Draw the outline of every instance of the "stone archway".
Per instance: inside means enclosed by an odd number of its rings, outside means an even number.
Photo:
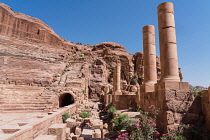
[[[59,107],[62,107],[67,106],[74,103],[75,101],[73,96],[69,93],[63,93],[65,94],[61,94],[59,98]]]

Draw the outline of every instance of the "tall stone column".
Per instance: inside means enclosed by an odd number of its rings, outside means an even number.
[[[158,18],[159,34],[160,52],[161,72],[161,81],[180,81],[178,67],[177,44],[176,46],[176,35],[174,17],[174,10],[173,3],[169,2],[167,2],[160,4],[158,7]]]
[[[121,91],[121,66],[120,62],[117,62],[117,65],[115,69],[115,77],[116,75],[115,80],[116,80],[115,83],[115,92],[114,90],[115,93],[113,94],[117,95],[121,95],[122,94]]]
[[[157,83],[157,74],[156,61],[156,57],[155,40],[155,30],[154,26],[150,25],[148,25],[143,27],[143,42],[144,60],[144,84],[154,86],[155,83]]]

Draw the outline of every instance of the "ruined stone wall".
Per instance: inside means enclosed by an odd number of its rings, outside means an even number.
[[[148,107],[152,105],[156,106],[155,107],[160,109],[160,113],[158,116],[157,121],[158,127],[160,127],[163,131],[167,131],[172,128],[176,128],[180,123],[191,124],[199,124],[202,120],[200,101],[200,99],[199,98],[194,96],[190,91],[189,93],[189,84],[186,82],[160,82],[162,83],[157,83],[155,86],[155,91],[153,92],[141,92],[141,102],[140,106],[144,109],[142,110],[148,111]]]
[[[206,128],[208,135],[210,131],[210,109],[209,111],[210,105],[210,88],[209,86],[208,90],[205,90],[201,92],[201,101],[202,111],[202,115],[204,115],[205,121],[205,128]],[[210,138],[210,135],[209,136]]]

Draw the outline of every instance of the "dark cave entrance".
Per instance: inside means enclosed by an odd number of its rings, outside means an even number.
[[[65,94],[60,95],[59,100],[59,107],[62,107],[67,106],[74,103],[74,99],[72,95],[68,93],[63,93]]]

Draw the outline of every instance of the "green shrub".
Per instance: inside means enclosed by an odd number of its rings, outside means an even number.
[[[192,88],[191,87],[190,92],[194,94],[195,97],[200,97],[201,91],[203,90],[200,89]]]
[[[117,139],[120,140],[157,140],[155,139],[162,140],[179,140],[198,139],[207,139],[207,134],[203,133],[205,129],[195,126],[188,125],[184,124],[180,124],[177,128],[173,128],[169,129],[168,133],[162,134],[157,130],[156,123],[156,116],[158,115],[159,111],[154,105],[151,105],[148,112],[143,112],[145,111],[140,110],[140,114],[138,119],[137,120],[125,119],[122,117],[113,119],[112,122],[116,123],[116,128],[114,129],[122,129],[126,130],[126,132],[119,135]]]
[[[111,122],[114,123],[114,127],[113,130],[119,131],[127,127],[125,125],[126,120],[130,119],[128,118],[130,117],[126,114],[121,114],[119,115],[113,119],[112,120]]]
[[[67,112],[63,114],[62,117],[63,122],[65,123],[68,118],[70,118],[70,114]]]
[[[189,126],[188,126],[184,124],[180,124],[178,128],[177,129],[173,129],[169,130],[170,131],[166,134],[162,134],[164,135],[161,137],[161,140],[186,140],[185,134],[187,131],[188,128],[189,130]]]
[[[124,123],[121,123],[122,125],[126,127],[127,128],[123,128],[129,132],[129,135],[125,135],[127,136],[125,137],[130,139],[128,140],[148,140],[146,139],[150,140],[150,139],[152,140],[159,137],[160,135],[160,134],[157,130],[155,120],[156,122],[156,117],[159,112],[159,110],[153,105],[152,104],[149,108],[149,112],[145,112],[141,110],[140,109],[140,114],[138,119],[136,121],[130,122],[129,122],[130,120],[129,119],[124,121],[121,121]],[[122,138],[120,137],[125,138],[123,135],[120,135],[117,137]],[[126,124],[125,121],[126,121],[128,122]]]
[[[107,111],[108,117],[110,120],[112,118],[114,113],[116,112],[116,109],[110,102],[109,106],[108,104],[109,108]]]
[[[85,110],[83,111],[79,114],[79,117],[84,118],[90,118],[92,116],[90,111]]]
[[[136,106],[135,107],[130,110],[136,112],[137,112],[141,110],[141,107],[138,105]]]
[[[130,85],[134,85],[138,83],[138,78],[133,78],[130,83],[132,84]]]
[[[85,94],[85,90],[83,89],[80,91],[84,94]]]

